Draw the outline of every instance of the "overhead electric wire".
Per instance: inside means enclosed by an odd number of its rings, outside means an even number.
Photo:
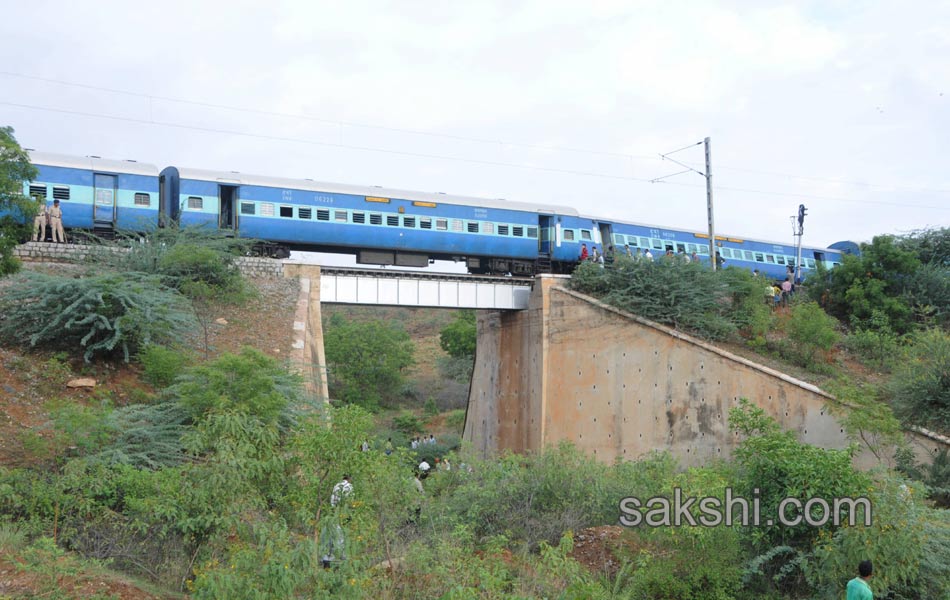
[[[568,152],[628,159],[654,161],[658,159],[654,156],[642,156],[616,152],[532,144],[417,130],[370,124],[342,121],[295,113],[288,113],[184,99],[144,93],[41,77],[0,70],[0,75],[98,91],[113,93],[154,100],[261,115],[306,120],[345,127],[379,130],[471,142],[527,148],[539,150]]]
[[[406,156],[530,170],[644,183],[655,183],[696,188],[705,186],[699,185],[652,179],[606,173],[522,164],[373,147],[271,135],[161,121],[120,116],[4,101],[0,100],[0,104],[30,110],[35,110],[182,129],[211,133],[249,137],[253,138]],[[242,108],[157,96],[141,93],[24,75],[0,70],[0,75],[4,75],[139,97],[235,111],[303,119],[345,126],[371,128],[406,133],[538,149],[568,151],[633,159],[648,158],[656,161],[656,157],[641,157],[626,154],[540,146],[424,132],[380,126],[357,124],[328,120],[315,117]],[[823,196],[807,193],[781,192],[715,185],[715,190],[765,195],[868,204],[884,205],[941,210],[950,210],[950,206],[935,206],[873,200]],[[743,169],[716,165],[718,168],[756,172],[750,169]],[[673,151],[677,152],[693,147],[702,143],[698,142]],[[809,177],[784,174],[772,174],[805,179]],[[662,155],[667,160],[675,161]]]
[[[632,160],[649,161],[661,160],[656,156],[639,155],[617,152],[557,146],[549,146],[417,130],[372,124],[335,120],[298,113],[289,113],[185,99],[94,85],[24,74],[10,71],[0,70],[0,75],[60,85],[167,102],[254,114],[311,121],[344,127],[371,129],[431,137],[548,151],[570,152],[595,156],[607,156]],[[938,193],[950,193],[948,189],[906,187],[842,179],[811,176],[767,171],[717,164],[716,169],[732,170],[776,177],[782,177],[877,188]],[[704,142],[700,141],[666,153],[663,157],[700,145]],[[694,166],[687,162],[687,166]]]

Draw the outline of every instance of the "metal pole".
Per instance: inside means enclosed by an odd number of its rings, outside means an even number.
[[[801,224],[799,225],[798,236],[797,263],[795,273],[795,282],[796,284],[800,282],[802,278],[802,265],[801,267],[802,259],[802,247],[803,225]]]
[[[713,271],[717,270],[717,262],[715,232],[714,219],[713,202],[711,161],[710,138],[706,137],[704,140],[705,154],[705,173],[707,192],[708,225],[709,231],[710,259],[710,263]]]

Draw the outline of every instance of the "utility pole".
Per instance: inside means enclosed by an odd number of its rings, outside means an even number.
[[[797,235],[798,239],[797,248],[797,262],[795,272],[795,282],[798,283],[802,280],[802,258],[801,260],[802,248],[803,226],[804,219],[807,213],[807,208],[801,203],[798,210],[798,230]]]
[[[705,154],[705,172],[707,196],[708,226],[709,234],[710,256],[711,258],[710,263],[713,271],[716,271],[718,267],[718,257],[716,253],[715,235],[712,180],[710,138],[705,136],[704,140]]]
[[[714,219],[712,182],[710,137],[706,137],[704,140],[665,154],[660,154],[661,158],[672,162],[686,169],[684,171],[662,176],[651,180],[652,184],[664,179],[692,171],[701,175],[706,179],[709,246],[711,268],[715,271],[718,267],[718,257],[716,251],[716,241]],[[705,172],[701,172],[688,165],[671,158],[670,155],[699,145],[704,143],[705,149]]]

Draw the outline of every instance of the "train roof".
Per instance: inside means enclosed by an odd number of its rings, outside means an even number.
[[[29,151],[30,161],[36,165],[51,166],[82,169],[110,173],[118,173],[158,177],[159,170],[156,166],[148,163],[142,163],[132,160],[119,160],[105,159],[95,156],[80,157],[68,155]]]
[[[619,219],[615,219],[596,216],[582,215],[582,218],[587,218],[597,222],[608,222],[612,224],[632,225],[637,226],[665,230],[671,230],[684,233],[704,235],[708,240],[708,232],[677,228],[653,224],[649,224]],[[795,247],[795,243],[778,242],[774,240],[766,240],[754,238],[733,236],[717,231],[717,239],[721,236],[728,238],[720,241],[738,240],[753,242],[764,244],[776,244],[787,246]],[[852,242],[837,242],[837,243],[827,247],[802,244],[804,248],[841,252],[840,248],[834,247],[839,244],[855,244]]]
[[[462,196],[453,194],[422,192],[372,186],[362,186],[314,181],[307,179],[295,179],[253,175],[236,172],[217,171],[187,168],[177,168],[180,178],[246,185],[346,194],[361,196],[373,196],[448,204],[512,210],[537,213],[547,213],[574,216],[578,216],[578,212],[575,208],[553,205],[544,205],[496,199]]]

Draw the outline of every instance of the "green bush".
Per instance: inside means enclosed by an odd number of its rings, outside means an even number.
[[[422,424],[419,418],[415,414],[405,411],[399,415],[398,415],[393,418],[393,425],[395,429],[408,436],[423,432],[422,431]]]
[[[13,283],[0,299],[0,340],[8,343],[80,353],[87,362],[97,355],[109,356],[119,353],[127,363],[131,355],[149,344],[178,341],[195,325],[183,297],[175,291],[161,284],[158,278],[137,273],[115,273],[77,279],[31,272],[15,276]]]
[[[87,241],[95,245],[93,256],[96,263],[113,270],[123,272],[138,272],[162,276],[168,286],[179,288],[184,281],[203,281],[218,289],[226,289],[241,277],[234,267],[234,259],[249,252],[254,240],[230,236],[227,232],[204,226],[155,228],[145,233],[121,232],[115,241],[94,238]]]
[[[32,228],[33,217],[39,208],[38,203],[22,194],[24,182],[35,180],[38,175],[38,169],[31,164],[28,153],[22,149],[15,138],[13,128],[4,125],[0,130],[0,277],[17,272],[20,268],[20,261],[14,256],[14,248],[22,240],[28,239]]]
[[[138,355],[138,359],[143,369],[143,378],[152,385],[161,388],[169,386],[174,382],[177,376],[183,372],[187,364],[191,363],[191,358],[188,353],[182,350],[171,349],[157,344],[153,344],[144,348]]]
[[[793,305],[789,321],[786,325],[787,341],[783,349],[783,354],[798,365],[807,369],[821,372],[827,370],[827,366],[830,361],[830,352],[840,337],[836,329],[837,321],[831,317],[815,302],[806,302]]]
[[[445,420],[446,426],[456,431],[460,434],[462,433],[462,429],[464,425],[466,414],[466,409],[457,409],[448,413]]]
[[[906,423],[932,428],[944,433],[950,433],[950,334],[940,329],[929,329],[914,335],[896,367],[888,389],[892,397],[895,413]]]
[[[812,498],[856,498],[863,495],[869,487],[870,481],[867,475],[854,469],[851,460],[853,449],[837,450],[824,449],[797,441],[794,431],[782,431],[777,422],[766,415],[764,411],[743,398],[729,413],[729,426],[743,437],[734,454],[738,473],[739,495],[748,498],[759,497],[762,515],[778,515],[778,505],[786,498],[798,498],[802,505]],[[754,530],[758,549],[763,550],[782,545],[800,548],[808,545],[819,533],[831,527],[813,528],[803,523],[797,526],[763,525]]]
[[[431,417],[436,416],[440,413],[438,407],[434,398],[430,396],[424,403],[423,411],[425,415]]]
[[[474,358],[476,349],[476,315],[474,310],[462,310],[456,314],[455,319],[440,331],[440,347],[453,358],[465,358],[470,360]]]
[[[391,404],[397,400],[404,384],[404,370],[413,364],[414,346],[408,334],[401,326],[380,321],[348,321],[335,313],[324,325],[324,342],[329,371],[330,396],[376,411],[382,403]]]
[[[847,349],[855,355],[863,364],[877,368],[889,370],[899,353],[898,337],[892,333],[865,329],[859,329],[848,335],[845,339],[844,343]]]

